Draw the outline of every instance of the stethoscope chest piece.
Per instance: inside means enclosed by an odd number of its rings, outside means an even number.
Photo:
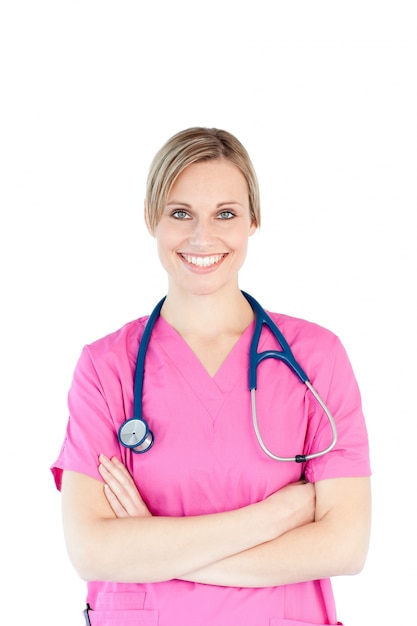
[[[153,445],[154,439],[153,433],[149,429],[147,423],[142,419],[133,417],[124,422],[119,429],[118,437],[123,446],[129,448],[134,452],[140,454],[146,452]]]
[[[334,418],[323,400],[313,386],[306,374],[296,360],[287,342],[273,320],[253,298],[244,292],[242,292],[254,310],[256,322],[249,355],[249,388],[251,396],[253,424],[258,442],[266,454],[275,460],[302,463],[314,458],[322,456],[332,450],[337,440],[337,432]],[[299,454],[292,457],[281,457],[274,454],[267,448],[262,439],[258,423],[256,408],[256,390],[257,386],[256,375],[257,368],[261,362],[269,358],[273,358],[284,362],[308,388],[327,416],[332,432],[332,439],[327,448],[307,455]],[[134,417],[127,420],[119,429],[118,437],[121,444],[138,454],[144,453],[152,447],[154,441],[154,437],[143,417]],[[133,411],[134,415],[142,416],[142,395],[146,352],[152,331],[158,317],[165,298],[163,298],[157,305],[151,314],[145,327],[138,351],[134,383],[134,404]],[[276,339],[281,349],[258,352],[258,346],[263,326],[268,327]]]

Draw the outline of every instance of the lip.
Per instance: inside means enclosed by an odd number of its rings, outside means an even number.
[[[227,253],[218,253],[205,255],[192,253],[179,252],[178,255],[183,264],[192,271],[200,273],[205,273],[215,271],[223,262],[227,255]]]

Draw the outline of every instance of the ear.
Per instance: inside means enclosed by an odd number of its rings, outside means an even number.
[[[148,218],[148,213],[146,209],[146,201],[144,201],[144,220],[148,231],[153,238],[155,235],[155,234],[149,223]]]
[[[255,221],[256,220],[252,220],[251,224],[250,225],[249,232],[249,236],[252,236],[256,231],[258,227]]]

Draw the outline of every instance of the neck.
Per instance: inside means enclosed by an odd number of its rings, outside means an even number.
[[[181,292],[174,290],[169,290],[161,311],[161,316],[183,337],[191,335],[203,337],[217,337],[223,334],[241,334],[254,319],[254,315],[251,307],[237,286],[234,289],[229,288],[205,295],[196,295],[189,292]]]

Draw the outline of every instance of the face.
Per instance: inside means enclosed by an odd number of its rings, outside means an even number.
[[[227,286],[238,287],[238,272],[244,262],[247,252],[248,238],[257,229],[250,216],[248,186],[245,178],[238,168],[228,160],[218,159],[195,163],[187,167],[179,176],[171,189],[165,209],[155,231],[160,260],[169,277],[169,287],[187,291],[197,295],[209,294]]]

